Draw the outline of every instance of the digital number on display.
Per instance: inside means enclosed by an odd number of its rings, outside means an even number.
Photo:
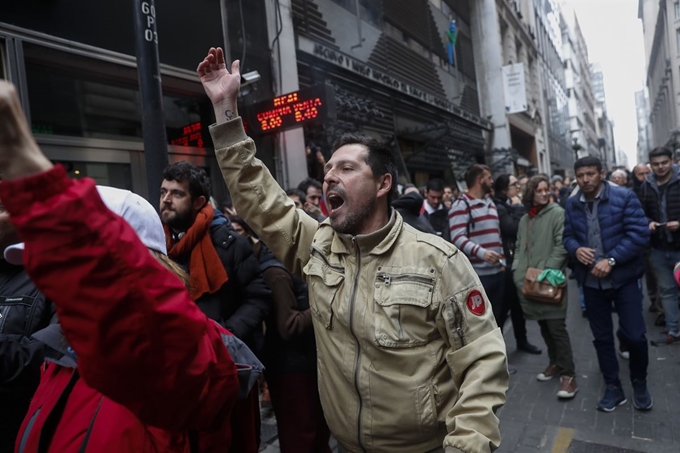
[[[333,87],[328,85],[319,85],[310,88],[287,94],[247,107],[248,115],[248,123],[252,133],[263,134],[276,132],[299,126],[305,123],[316,120],[320,121],[335,118],[335,108]]]

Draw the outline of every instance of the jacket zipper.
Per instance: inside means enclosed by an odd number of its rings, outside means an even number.
[[[463,314],[461,308],[457,302],[452,297],[452,304],[455,308],[456,321],[455,322],[455,329],[458,336],[461,344],[461,348],[466,346],[466,342],[463,327]]]
[[[377,278],[383,280],[386,286],[390,286],[392,281],[397,282],[401,281],[416,282],[427,284],[434,284],[435,280],[433,277],[428,277],[420,275],[413,274],[409,274],[393,275],[381,273],[377,275]]]
[[[312,255],[316,255],[320,257],[328,267],[337,271],[342,272],[344,273],[345,269],[344,267],[340,266],[334,265],[328,262],[327,258],[317,249],[315,248],[311,248]]]
[[[359,362],[361,351],[359,340],[354,330],[354,309],[360,273],[361,258],[359,246],[357,244],[356,237],[352,237],[352,243],[356,252],[356,258],[357,260],[355,277],[352,290],[349,309],[349,325],[350,331],[356,342],[357,348],[357,352],[355,356],[354,373],[354,382],[358,400],[357,431],[357,437],[358,443],[362,451],[366,451],[362,443],[361,436],[361,427],[362,401],[359,385]]]

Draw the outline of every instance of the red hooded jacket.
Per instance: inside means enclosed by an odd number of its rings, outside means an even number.
[[[65,453],[102,452],[245,452],[258,451],[253,429],[233,433],[242,437],[233,439],[230,418],[235,404],[242,406],[238,421],[245,424],[253,412],[253,399],[236,402],[239,389],[237,368],[223,341],[223,336],[231,334],[207,318],[192,301],[180,280],[156,260],[125,221],[105,208],[92,180],[70,181],[60,166],[49,171],[17,180],[0,182],[0,196],[26,246],[24,257],[25,268],[38,287],[55,303],[62,331],[77,358],[77,369],[50,363],[44,367],[42,379],[17,438],[16,453],[53,452]]]

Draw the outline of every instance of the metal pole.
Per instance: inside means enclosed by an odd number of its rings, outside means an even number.
[[[229,37],[228,16],[226,0],[220,0],[220,7],[222,27],[223,37],[223,49],[226,63],[227,62],[228,67],[232,62],[231,56],[230,43]]]
[[[160,186],[162,182],[162,172],[168,164],[167,142],[162,99],[162,85],[159,65],[158,40],[156,29],[156,12],[153,0],[133,0],[134,10],[135,34],[138,73],[143,113],[142,122],[144,146],[144,154],[146,166],[148,187],[148,198],[152,204],[157,207],[160,199]]]

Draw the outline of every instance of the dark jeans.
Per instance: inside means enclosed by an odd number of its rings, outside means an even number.
[[[513,279],[512,271],[508,268],[505,272],[504,291],[502,298],[502,303],[497,311],[496,305],[492,305],[497,324],[502,330],[509,313],[512,321],[513,331],[517,344],[519,345],[527,342],[527,333],[524,315],[518,295],[516,286]]]
[[[567,376],[571,377],[575,376],[575,369],[570,339],[566,327],[565,319],[550,319],[537,321],[541,329],[541,333],[547,347],[550,364],[556,365],[561,376]]]
[[[500,313],[503,311],[504,300],[507,296],[505,293],[505,272],[502,271],[495,274],[489,275],[479,276],[487,296],[492,306],[493,313],[499,327],[503,327],[499,322]]]
[[[625,343],[630,353],[630,380],[646,380],[648,361],[648,351],[645,325],[642,310],[642,303],[643,297],[640,280],[636,280],[616,289],[602,290],[583,286],[588,319],[594,338],[593,343],[595,347],[600,368],[606,384],[611,385],[620,385],[619,374],[619,365],[615,350],[613,328],[613,322],[611,313],[612,301],[619,318],[619,325],[620,337]]]
[[[678,286],[674,278],[674,267],[676,263],[680,261],[680,251],[667,251],[652,248],[651,253],[651,261],[656,273],[659,292],[664,311],[666,322],[666,326],[669,332],[676,334],[680,331],[680,310],[678,306],[679,298]]]
[[[651,250],[647,250],[645,253],[646,263],[646,269],[645,276],[647,288],[647,293],[650,300],[652,306],[656,306],[659,310],[659,311],[663,311],[662,305],[660,301],[658,285],[658,280],[655,271],[651,262]]]
[[[318,387],[316,373],[288,373],[282,374],[266,373],[272,405],[277,421],[277,428],[281,453],[331,453],[329,445],[330,432],[325,420],[318,393]]]

